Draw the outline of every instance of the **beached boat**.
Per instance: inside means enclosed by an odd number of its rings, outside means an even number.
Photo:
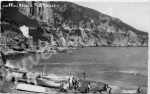
[[[66,52],[68,49],[68,47],[57,47],[56,51],[57,49],[57,52],[63,53],[61,52]]]
[[[46,93],[47,91],[48,90],[44,87],[34,85],[22,83],[18,83],[16,86],[16,89],[19,90],[27,91],[41,93]]]
[[[133,90],[121,90],[121,93],[124,94],[136,94],[137,92],[137,90],[135,89]]]
[[[43,78],[54,81],[59,81],[68,80],[69,78],[69,76],[63,76],[59,75],[59,76],[54,74],[50,74],[48,75],[42,76],[42,78]]]
[[[61,85],[61,81],[55,81],[43,78],[37,78],[36,80],[38,85],[52,88],[59,88]]]

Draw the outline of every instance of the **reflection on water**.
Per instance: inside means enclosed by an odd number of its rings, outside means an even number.
[[[17,65],[19,66],[23,66],[21,62],[23,62],[26,64],[26,68],[29,70],[36,71],[44,71],[48,73],[63,74],[69,74],[69,72],[86,72],[87,74],[87,78],[90,79],[100,81],[102,80],[112,84],[115,83],[116,85],[116,81],[121,83],[119,84],[122,86],[128,85],[139,86],[147,86],[147,69],[148,48],[144,47],[128,47],[130,48],[122,47],[95,47],[91,48],[84,48],[77,50],[75,50],[71,53],[62,53],[50,56],[50,57],[46,59],[42,59],[40,55],[34,55],[32,54],[21,57],[11,60],[10,59],[11,64]]]

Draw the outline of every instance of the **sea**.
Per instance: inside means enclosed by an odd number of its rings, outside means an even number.
[[[147,87],[148,79],[148,47],[89,47],[85,48],[80,48],[73,50],[69,50],[65,52],[53,54],[50,53],[46,54],[28,54],[13,56],[8,60],[9,63],[13,65],[22,67],[29,71],[38,72],[43,72],[47,74],[66,75],[72,74],[81,78],[83,77],[83,73],[86,74],[85,76],[87,80],[101,81],[105,82],[109,84],[116,85],[122,87],[130,88],[131,87]]]

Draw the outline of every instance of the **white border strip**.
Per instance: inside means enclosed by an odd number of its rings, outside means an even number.
[[[131,3],[129,2],[133,3],[138,2],[136,3],[140,2],[138,3],[145,2],[150,2],[150,0],[0,0],[3,1],[62,1],[75,2],[126,2]]]

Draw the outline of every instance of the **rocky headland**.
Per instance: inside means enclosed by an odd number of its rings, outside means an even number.
[[[132,47],[137,46],[148,46],[148,33],[143,31],[138,30],[131,26],[125,23],[119,19],[115,18],[92,9],[77,5],[77,4],[69,2],[34,2],[36,1],[30,2],[24,2],[22,1],[14,2],[3,1],[1,4],[1,29],[0,36],[1,36],[0,40],[1,48],[17,50],[18,51],[22,51],[28,49],[34,48],[33,46],[38,49],[42,47],[43,46],[48,45],[58,47],[87,47],[100,46],[98,47],[105,46],[114,47],[119,46],[124,47],[128,46]],[[24,26],[28,28],[30,37],[26,37],[21,31],[19,27]]]

